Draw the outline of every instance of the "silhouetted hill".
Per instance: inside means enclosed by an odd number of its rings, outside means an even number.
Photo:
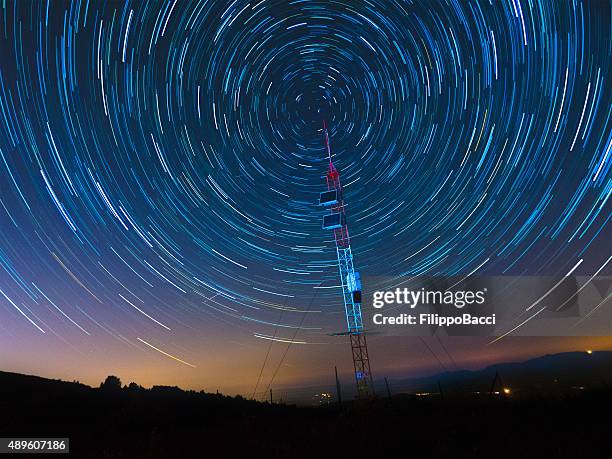
[[[176,387],[157,386],[145,389],[133,383],[123,388],[118,378],[109,376],[100,388],[24,375],[0,372],[0,437],[70,437],[70,457],[103,458],[213,458],[220,457],[339,458],[359,456],[381,457],[560,458],[612,458],[612,392],[601,385],[577,391],[570,388],[574,381],[587,378],[596,382],[600,371],[607,374],[610,353],[598,353],[590,355],[574,353],[547,356],[521,363],[501,364],[496,366],[502,378],[537,383],[555,377],[568,382],[570,390],[553,394],[538,393],[528,398],[499,396],[489,397],[454,397],[451,391],[446,397],[419,397],[403,395],[343,404],[342,408],[335,404],[315,408],[275,405],[215,394],[182,390]],[[488,388],[495,366],[476,372],[454,372],[446,374],[445,384],[473,381]]]

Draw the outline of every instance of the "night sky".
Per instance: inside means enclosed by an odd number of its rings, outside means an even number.
[[[147,385],[160,383],[247,393],[252,390],[270,348],[262,383],[300,384],[329,378],[335,364],[348,375],[352,368],[347,337],[331,337],[345,326],[332,234],[322,230],[318,193],[326,188],[322,122],[328,121],[334,163],[341,173],[356,265],[363,275],[390,280],[364,289],[388,288],[399,275],[520,275],[611,274],[610,214],[612,123],[612,7],[609,1],[327,1],[74,2],[2,1],[0,28],[0,369],[96,383],[109,373]],[[485,339],[446,339],[454,360],[462,366],[475,366],[501,359],[585,347],[612,348],[612,339],[505,339],[483,350]],[[439,364],[418,339],[371,338],[373,375],[437,370]]]

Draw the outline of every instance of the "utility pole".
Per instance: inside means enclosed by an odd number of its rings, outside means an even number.
[[[342,400],[340,382],[338,376],[337,366],[334,367],[335,372],[336,386],[337,391],[337,395],[338,403],[341,410],[342,408]]]
[[[491,398],[494,392],[495,388],[495,386],[499,378],[498,370],[496,369],[495,375],[492,382],[488,396],[489,396],[489,400]]]
[[[387,394],[388,398],[391,399],[391,393],[389,384],[388,379],[387,377],[384,378],[387,392]]]
[[[270,388],[270,404],[273,404],[273,399],[272,388]]]

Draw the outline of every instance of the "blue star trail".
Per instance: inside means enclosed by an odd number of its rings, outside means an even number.
[[[609,1],[307,1],[93,2],[3,1],[0,25],[0,332],[7,339],[39,334],[77,346],[98,335],[193,366],[194,358],[174,340],[183,332],[209,333],[221,326],[230,341],[240,335],[246,343],[261,343],[260,339],[303,344],[325,341],[327,333],[340,330],[342,317],[333,237],[320,229],[323,210],[316,205],[326,167],[321,122],[328,121],[334,163],[342,174],[355,258],[364,276],[459,275],[471,274],[563,275],[578,264],[580,273],[609,272],[612,123],[612,9]]]

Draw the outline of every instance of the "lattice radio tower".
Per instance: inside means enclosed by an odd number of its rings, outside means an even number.
[[[355,271],[344,205],[343,192],[339,173],[332,163],[328,134],[325,121],[323,127],[326,151],[329,159],[329,167],[326,175],[327,191],[320,193],[319,204],[328,208],[331,212],[323,218],[323,229],[333,230],[335,240],[340,277],[348,329],[347,333],[350,339],[358,396],[367,397],[374,394],[374,390],[366,340],[365,330],[363,325],[361,308],[362,296],[360,273]]]

